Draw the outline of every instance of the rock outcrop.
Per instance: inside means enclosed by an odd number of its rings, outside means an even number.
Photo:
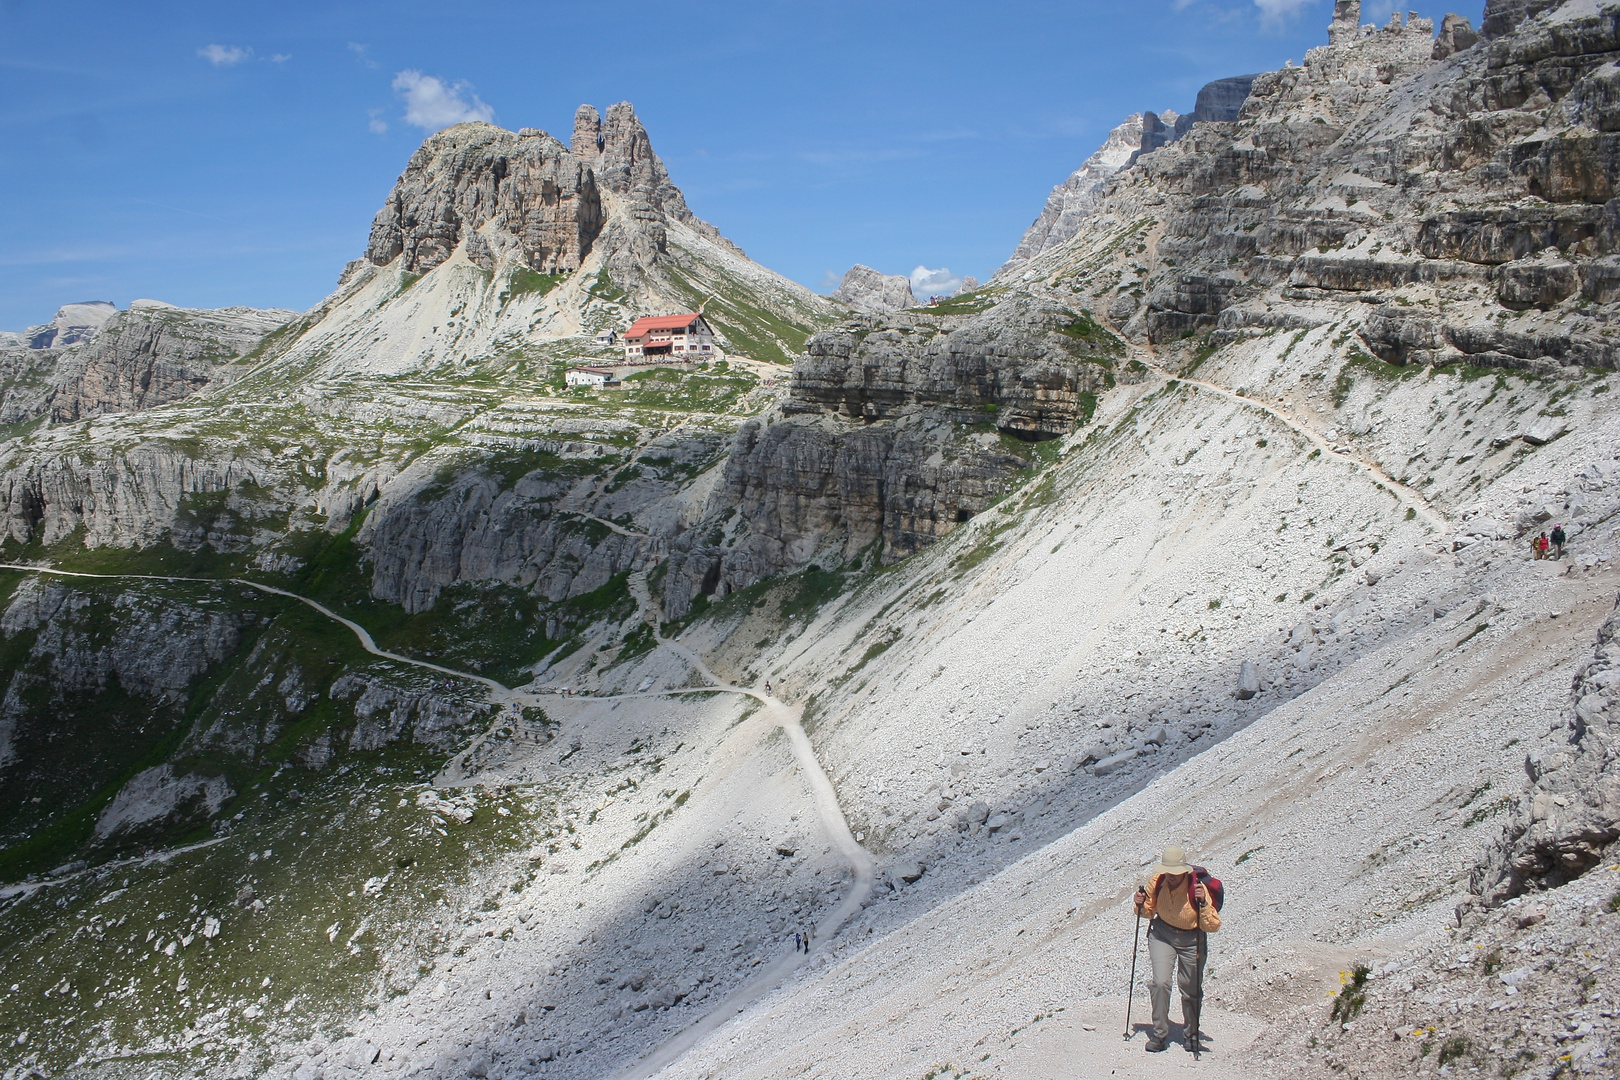
[[[680,191],[673,183],[665,166],[652,149],[649,136],[629,102],[619,102],[609,107],[604,118],[599,118],[594,106],[581,105],[576,113],[570,151],[581,161],[594,169],[598,183],[608,190],[631,199],[656,213],[677,221],[688,222],[694,218]]]
[[[183,399],[205,389],[228,384],[234,375],[230,368],[252,353],[264,338],[296,316],[292,311],[233,307],[214,310],[184,309],[154,301],[137,300],[105,323],[97,334],[57,367],[58,386],[50,406],[53,421],[70,422],[91,416],[148,409]]]
[[[1443,59],[1476,44],[1480,39],[1467,18],[1450,12],[1444,18],[1434,44],[1432,55],[1435,60]]]
[[[1247,99],[1257,74],[1225,77],[1212,81],[1200,89],[1196,97],[1194,109],[1176,118],[1174,125],[1174,138],[1179,139],[1188,133],[1197,122],[1225,123],[1237,120],[1242,106]]]
[[[135,300],[125,312],[100,302],[64,306],[52,323],[0,341],[0,423],[22,423],[47,414],[53,421],[70,422],[92,416],[154,408],[233,381],[238,363],[253,353],[268,335],[296,316],[289,310],[232,307],[213,310],[180,308],[154,300]]]
[[[1607,129],[1617,96],[1611,61],[1619,43],[1613,10],[1493,8],[1487,18],[1517,20],[1518,31],[1469,47],[1466,20],[1453,19],[1443,40],[1452,51],[1438,70],[1431,21],[1414,17],[1377,28],[1359,25],[1360,4],[1345,0],[1337,6],[1328,46],[1310,50],[1303,65],[1257,76],[1234,120],[1204,123],[1113,177],[1102,204],[1079,221],[1077,234],[1020,271],[1020,279],[1062,278],[1074,270],[1062,253],[1098,245],[1127,221],[1155,221],[1154,268],[1140,260],[1086,276],[1125,335],[1163,344],[1208,332],[1213,345],[1278,329],[1282,305],[1334,304],[1353,297],[1375,305],[1362,333],[1366,347],[1384,359],[1516,367],[1553,372],[1574,364],[1611,366],[1613,331],[1582,307],[1617,294],[1612,199],[1619,158]],[[1403,288],[1432,291],[1432,310],[1380,302]],[[1498,314],[1531,313],[1509,333],[1484,329]],[[1363,118],[1381,101],[1378,125]],[[1400,165],[1384,156],[1399,147]]]
[[[908,309],[916,305],[909,279],[903,275],[886,275],[865,265],[857,264],[846,271],[838,289],[830,294],[830,298],[864,313],[878,314]]]
[[[1139,158],[1183,137],[1199,122],[1221,123],[1235,121],[1257,75],[1239,75],[1215,80],[1200,88],[1193,111],[1180,115],[1172,111],[1135,113],[1112,130],[1102,146],[1065,181],[1052,190],[1040,215],[1025,233],[1010,259],[997,271],[997,278],[1007,275],[1015,267],[1071,238],[1079,229],[1083,221],[1095,211],[1110,180],[1122,170],[1131,167]]]
[[[1492,907],[1527,891],[1558,887],[1597,865],[1620,836],[1620,764],[1615,751],[1620,735],[1620,611],[1618,607],[1601,628],[1591,660],[1579,668],[1571,688],[1569,702],[1546,747],[1531,752],[1524,762],[1529,781],[1515,817],[1491,846],[1470,882],[1472,893]]]
[[[98,817],[94,827],[94,836],[98,843],[213,817],[235,793],[222,776],[177,775],[172,765],[166,763],[141,771],[121,788],[116,797]]]
[[[31,327],[21,333],[0,332],[0,349],[23,348],[34,350],[67,347],[90,339],[118,311],[114,304],[104,301],[86,301],[62,305],[50,323]]]
[[[1085,314],[1046,301],[1020,298],[973,317],[935,316],[920,312],[854,320],[812,338],[795,366],[789,397],[778,414],[746,424],[738,435],[700,525],[673,540],[664,604],[671,618],[684,614],[698,595],[720,596],[823,556],[834,563],[852,558],[877,541],[882,560],[901,558],[945,537],[1000,497],[1013,473],[1031,463],[1030,443],[1062,436],[1089,421],[1098,392],[1115,381],[1114,363],[1124,345]]]
[[[530,268],[549,275],[578,268],[603,226],[603,212],[594,171],[551,136],[531,128],[516,134],[481,121],[455,125],[430,137],[411,158],[382,209],[373,221],[366,257],[379,267],[400,259],[406,272],[424,273],[442,264],[465,242],[469,260],[486,269],[493,268],[496,254],[509,252]]]

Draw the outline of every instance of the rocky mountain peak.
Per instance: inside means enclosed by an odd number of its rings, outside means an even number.
[[[626,101],[611,105],[602,119],[592,105],[583,105],[576,111],[571,147],[573,155],[594,167],[599,184],[616,194],[630,197],[675,220],[688,221],[693,217],[681,193],[671,180],[667,170],[652,148],[647,131],[638,118],[631,103]]]
[[[403,258],[401,269],[421,274],[445,262],[465,241],[469,262],[489,270],[500,255],[510,255],[543,274],[576,270],[602,229],[603,211],[593,170],[550,135],[532,128],[517,134],[480,121],[455,125],[429,137],[413,155],[373,223],[366,258],[379,267]]]
[[[998,276],[1072,237],[1080,224],[1096,207],[1106,182],[1116,173],[1128,165],[1142,148],[1145,117],[1152,114],[1134,113],[1113,129],[1103,144],[1066,180],[1052,190],[1042,211],[1026,232],[1012,255],[998,272]]]
[[[19,334],[0,333],[0,347],[23,347],[33,350],[65,347],[89,340],[117,311],[116,305],[106,301],[86,301],[62,305],[49,323],[31,327]]]

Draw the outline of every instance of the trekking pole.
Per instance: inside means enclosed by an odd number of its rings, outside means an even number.
[[[1133,1033],[1130,1022],[1130,1015],[1134,997],[1134,979],[1140,939],[1140,931],[1142,918],[1139,909],[1136,915],[1136,929],[1132,955],[1130,982],[1127,1001],[1127,1011],[1125,1023],[1124,1038],[1128,1042]]]
[[[1200,921],[1198,932],[1197,961],[1197,985],[1199,992],[1198,1029],[1194,1033],[1195,1048],[1194,1053],[1195,1060],[1199,1059],[1203,1046],[1203,1040],[1201,1026],[1204,970],[1207,953],[1207,933],[1203,928]]]

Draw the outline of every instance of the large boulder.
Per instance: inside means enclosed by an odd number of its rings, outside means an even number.
[[[831,298],[864,313],[879,315],[916,306],[909,279],[902,275],[886,275],[868,266],[857,264],[845,273],[838,289],[830,294]]]

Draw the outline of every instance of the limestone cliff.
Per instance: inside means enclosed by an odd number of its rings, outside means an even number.
[[[604,215],[594,173],[555,139],[531,128],[515,134],[480,121],[453,126],[432,136],[415,152],[373,223],[366,258],[379,267],[400,258],[403,271],[422,274],[444,263],[459,246],[467,243],[469,260],[484,269],[493,269],[496,254],[510,251],[519,262],[545,274],[577,269],[602,229]]]
[[[740,430],[701,523],[674,540],[665,593],[666,612],[683,615],[698,595],[719,597],[772,575],[797,569],[817,557],[837,564],[876,543],[885,562],[911,554],[951,533],[1003,495],[1012,476],[1035,459],[1034,443],[1072,432],[1089,420],[1099,391],[1115,382],[1114,366],[1123,344],[1084,314],[1033,298],[1020,298],[976,314],[936,315],[920,312],[853,320],[811,339],[794,369],[790,392],[780,411]]]
[[[1144,115],[1139,113],[1130,116],[1112,130],[1102,146],[1096,151],[1066,180],[1052,190],[1041,212],[1025,233],[1009,259],[997,272],[998,277],[1074,235],[1081,221],[1095,209],[1107,181],[1129,162],[1142,145]]]
[[[187,309],[152,300],[136,300],[124,312],[102,302],[64,306],[53,322],[18,335],[0,335],[0,424],[16,424],[48,415],[53,421],[68,422],[91,416],[148,409],[229,384],[265,338],[297,314],[286,310],[231,307],[214,310]]]

